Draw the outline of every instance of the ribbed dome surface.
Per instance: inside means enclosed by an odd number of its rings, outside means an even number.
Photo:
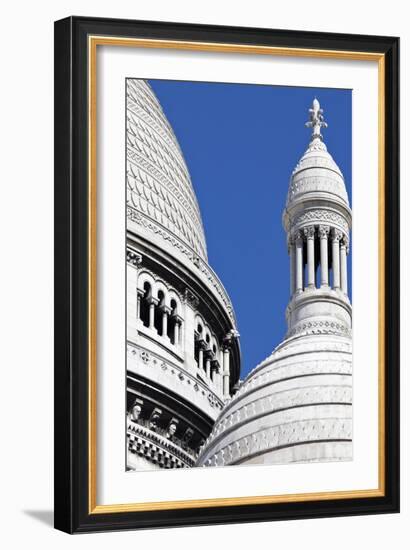
[[[206,245],[202,222],[197,201],[183,156],[176,138],[153,91],[145,81],[130,78],[127,82],[127,207],[140,217],[145,228],[178,246],[178,242],[188,246],[196,254],[207,261]]]
[[[348,197],[343,177],[341,171],[328,151],[325,144],[320,139],[316,138],[311,141],[308,148],[298,163],[293,171],[290,181],[286,206],[289,207],[291,203],[295,201],[302,196],[306,200],[308,193],[324,193],[331,198],[340,200],[348,205]]]
[[[293,338],[285,341],[266,359],[249,374],[234,397],[228,403],[218,419],[199,457],[199,465],[216,466],[240,464],[308,462],[321,460],[332,461],[351,459],[352,420],[351,339],[343,337],[323,334]]]

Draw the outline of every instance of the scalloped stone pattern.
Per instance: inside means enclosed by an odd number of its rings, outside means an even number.
[[[326,145],[322,142],[316,143],[310,143],[310,145],[298,163],[293,171],[290,182],[287,200],[287,206],[298,197],[310,192],[323,192],[331,194],[337,197],[348,205],[348,197],[343,176],[339,168],[327,149]]]
[[[352,357],[351,338],[324,333],[313,338],[306,336],[290,338],[277,347],[272,354],[254,369],[243,382],[238,391],[226,405],[216,423],[199,456],[198,465],[207,466],[220,466],[242,464],[263,464],[352,460]]]
[[[207,258],[206,242],[199,208],[188,170],[176,137],[154,93],[146,81],[135,79],[127,79],[127,208],[140,213],[165,229],[168,234],[173,234],[206,262]]]

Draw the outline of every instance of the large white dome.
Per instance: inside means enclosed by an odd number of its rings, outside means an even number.
[[[207,255],[205,237],[200,212],[187,167],[175,135],[154,93],[144,80],[129,79],[127,87],[127,198],[128,216],[132,219],[137,219],[157,240],[159,246],[168,242],[181,249],[188,247],[187,255],[198,255],[206,261]]]
[[[295,338],[285,341],[266,359],[250,373],[234,396],[221,413],[199,457],[198,465],[209,466],[218,466],[240,464],[265,464],[318,461],[337,461],[351,459],[352,447],[352,387],[351,338],[322,334]]]

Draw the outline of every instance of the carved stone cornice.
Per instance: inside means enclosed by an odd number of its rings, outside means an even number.
[[[139,254],[133,251],[129,250],[127,250],[127,254],[126,259],[127,257],[127,263],[128,263],[136,267],[142,264],[142,256]]]
[[[154,304],[156,306],[158,305],[159,301],[158,299],[152,296],[148,296],[146,299],[148,304],[150,305]]]
[[[197,309],[199,305],[199,300],[198,298],[190,289],[186,288],[184,292],[182,300],[183,300],[183,302],[189,305],[194,309]]]
[[[303,228],[303,232],[307,240],[308,239],[314,239],[315,233],[315,227],[313,226],[308,226]]]
[[[129,422],[127,428],[128,452],[136,454],[159,466],[161,468],[169,469],[194,466],[195,462],[196,454],[190,454],[177,445],[169,438],[163,436],[152,431],[148,428],[139,424]]]
[[[346,252],[348,255],[349,251],[349,246],[350,242],[349,237],[348,235],[343,235],[342,238],[341,242],[341,246],[343,246],[346,248]]]
[[[167,361],[162,357],[152,352],[128,342],[127,345],[127,352],[132,356],[138,356],[138,366],[143,369],[160,368],[163,372],[162,377],[167,376],[178,377],[179,383],[189,388],[196,393],[200,393],[203,399],[207,398],[210,404],[218,410],[222,409],[223,403],[219,396],[215,393],[213,389],[184,369],[172,363]]]
[[[349,224],[347,219],[339,213],[325,208],[314,208],[302,212],[289,221],[290,225],[289,230],[292,234],[297,229],[307,224],[314,225],[327,225],[340,228],[346,235],[349,231]]]
[[[319,225],[318,230],[318,232],[320,239],[327,239],[330,231],[330,226],[326,225]]]
[[[334,228],[332,231],[332,240],[334,241],[338,241],[339,243],[343,237],[343,232],[338,229]]]
[[[303,242],[303,232],[301,230],[297,230],[294,234],[294,239],[296,244],[299,245]]]

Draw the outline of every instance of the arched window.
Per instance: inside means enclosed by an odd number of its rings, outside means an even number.
[[[167,327],[167,335],[170,340],[172,344],[176,344],[180,343],[175,339],[180,335],[176,329],[177,319],[177,304],[175,299],[171,299],[170,305],[171,311],[170,316]]]
[[[152,293],[151,289],[151,285],[147,282],[145,282],[143,287],[144,291],[144,294],[141,300],[140,307],[140,318],[144,326],[149,327],[149,297],[150,299]]]
[[[154,326],[158,334],[161,336],[163,335],[163,324],[162,320],[164,303],[165,303],[165,296],[163,291],[159,289],[158,294],[158,304],[155,308],[154,322]]]

